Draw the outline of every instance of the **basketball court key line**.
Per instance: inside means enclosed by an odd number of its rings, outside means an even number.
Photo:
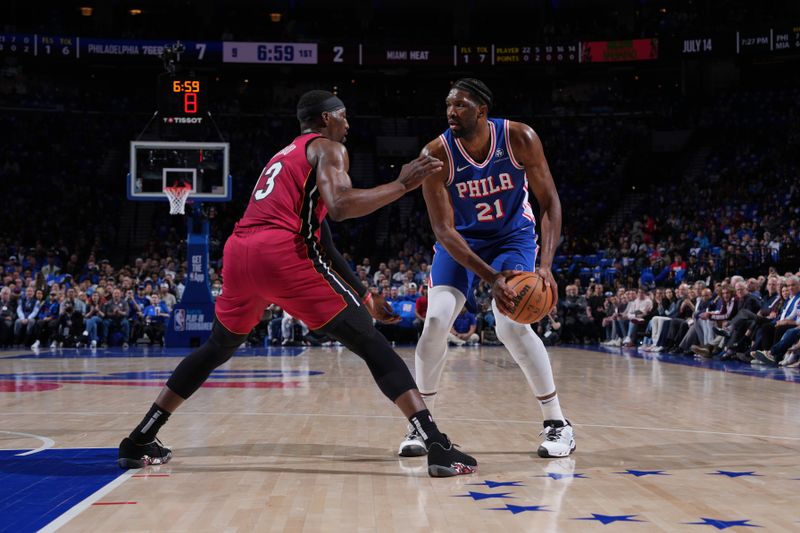
[[[16,435],[20,436],[33,438],[42,441],[42,445],[38,448],[33,449],[22,453],[16,454],[17,457],[32,455],[36,453],[40,452],[53,447],[55,443],[55,441],[47,437],[27,433],[8,431],[0,430],[0,433],[5,434]]]

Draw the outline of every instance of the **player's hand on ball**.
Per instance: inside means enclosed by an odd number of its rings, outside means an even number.
[[[506,270],[496,274],[495,278],[492,284],[491,291],[493,297],[500,312],[506,315],[513,314],[515,307],[514,300],[517,295],[515,291],[508,286],[506,282],[507,278],[521,272],[517,270]]]
[[[401,317],[395,313],[390,304],[380,295],[369,293],[364,300],[367,310],[374,319],[385,324],[395,324],[401,322]]]
[[[555,308],[558,302],[558,292],[557,285],[554,278],[550,268],[548,267],[539,267],[537,270],[538,274],[544,279],[545,285],[547,287],[552,291],[553,295],[553,308]]]
[[[420,186],[426,177],[442,169],[443,165],[442,161],[429,155],[421,155],[416,159],[402,166],[401,171],[397,179],[405,188],[407,192],[413,190]]]

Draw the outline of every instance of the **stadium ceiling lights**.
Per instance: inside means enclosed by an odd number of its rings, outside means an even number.
[[[143,11],[141,9],[137,8],[134,8],[129,10],[129,14],[132,16],[136,16],[141,15]]]
[[[87,6],[81,6],[80,9],[81,15],[85,17],[91,17],[93,14],[93,7]]]

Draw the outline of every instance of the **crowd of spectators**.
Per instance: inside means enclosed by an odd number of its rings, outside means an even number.
[[[534,125],[541,138],[562,199],[565,233],[553,267],[561,292],[560,306],[536,327],[546,343],[608,341],[631,344],[674,329],[660,310],[660,299],[673,300],[700,282],[713,291],[737,274],[758,280],[795,253],[800,243],[798,175],[800,138],[796,89],[742,90],[718,95],[692,115],[698,141],[708,149],[698,173],[657,183],[638,208],[618,221],[610,218],[620,202],[625,165],[635,152],[650,153],[645,139],[654,126],[678,120],[647,100],[631,101],[623,85],[604,95],[587,84],[533,99],[498,85],[499,104]],[[0,154],[0,187],[7,193],[0,245],[3,309],[1,343],[34,346],[147,342],[162,343],[163,307],[169,312],[184,287],[185,220],[158,209],[153,219],[138,222],[152,228],[149,240],[137,249],[126,248],[117,217],[125,171],[124,147],[147,120],[145,91],[109,92],[107,78],[54,84],[26,74],[24,69],[7,63],[0,78],[0,106],[8,106],[0,117],[1,130],[12,133]],[[336,242],[365,286],[386,296],[402,322],[381,329],[396,342],[413,342],[421,330],[427,300],[424,292],[434,239],[420,194],[409,196],[364,220],[332,225]],[[217,123],[230,145],[235,201],[214,208],[211,257],[213,271],[219,271],[222,247],[265,160],[295,132],[295,119],[288,113],[298,92],[311,86],[300,77],[280,82],[263,98],[245,84],[230,87],[221,81]],[[399,81],[389,93],[380,92],[383,82],[346,88],[356,108],[383,113],[376,103],[390,101],[431,115],[402,119],[410,134],[424,140],[436,137],[442,127],[440,90],[426,89],[427,98],[416,97],[415,86]],[[370,154],[374,177],[365,187],[393,178],[404,159],[379,155],[374,138],[392,134],[381,117],[356,117],[347,144],[353,154]],[[478,307],[461,314],[450,339],[453,344],[496,343],[487,285],[477,286]],[[250,342],[288,343],[319,342],[296,320],[271,307]],[[607,320],[610,305],[623,313],[632,304],[632,318]],[[241,111],[263,112],[265,104],[281,112],[265,116]],[[221,279],[212,272],[212,292],[218,295]],[[669,97],[664,108],[681,108]],[[382,220],[387,235],[379,235]],[[155,305],[148,297],[158,293]]]
[[[132,343],[144,342],[163,346],[165,328],[172,309],[180,298],[184,288],[182,271],[176,271],[176,262],[169,257],[160,261],[139,259],[133,265],[115,269],[106,258],[99,261],[91,253],[83,266],[71,260],[63,264],[56,250],[43,251],[38,249],[18,250],[13,246],[2,245],[0,251],[4,257],[2,278],[3,284],[0,290],[0,347],[62,348],[84,346],[94,348],[112,345],[127,347]]]

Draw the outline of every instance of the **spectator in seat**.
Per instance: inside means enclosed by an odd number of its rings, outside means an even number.
[[[645,325],[653,307],[653,300],[649,297],[645,287],[639,287],[634,298],[630,300],[623,314],[622,319],[618,320],[620,335],[624,332],[624,337],[621,344],[626,347],[631,347],[635,345],[636,341],[637,332]]]
[[[170,316],[170,312],[166,305],[157,294],[150,297],[150,305],[144,308],[143,312],[144,322],[144,332],[149,339],[150,344],[159,343],[162,347],[164,344],[164,334],[167,322]]]
[[[603,335],[603,328],[602,323],[605,316],[605,306],[606,298],[604,294],[604,289],[602,283],[597,283],[591,285],[587,291],[587,301],[592,319],[590,340],[596,343]]]
[[[14,342],[18,345],[27,345],[31,344],[29,340],[32,335],[42,301],[36,299],[34,286],[28,286],[25,290],[24,296],[19,299],[17,307],[17,318],[14,324]]]
[[[67,304],[71,304],[71,305],[75,312],[79,312],[82,316],[85,312],[85,303],[79,299],[78,299],[76,290],[70,286],[66,291],[65,297],[61,300],[60,314],[64,314],[64,310]]]
[[[755,358],[755,350],[764,350],[775,343],[780,340],[785,332],[795,327],[797,321],[800,316],[800,278],[794,275],[790,275],[786,277],[786,283],[789,293],[785,298],[784,303],[775,319],[769,322],[763,324],[754,332],[753,351],[750,355]]]
[[[52,275],[54,276],[59,274],[61,272],[61,268],[55,263],[57,259],[55,250],[50,250],[47,255],[46,263],[41,269],[41,274],[46,278]]]
[[[795,327],[786,330],[779,341],[772,345],[768,351],[756,350],[753,362],[770,366],[788,366],[797,362],[796,354],[797,346],[800,346],[800,318],[796,323]],[[790,358],[786,358],[787,354],[791,354]]]
[[[295,318],[285,311],[284,310],[281,324],[282,334],[282,346],[295,346],[302,343],[302,339],[295,339],[295,326],[300,326],[302,338],[308,335],[309,331],[308,327],[302,321]]]
[[[696,317],[696,321],[701,331],[699,338],[704,340],[690,346],[690,350],[694,355],[705,358],[709,358],[719,350],[719,343],[721,340],[714,331],[715,326],[725,326],[737,312],[737,301],[735,297],[733,288],[726,284],[721,290],[719,299],[712,300],[713,309],[708,309]]]
[[[464,305],[455,320],[448,337],[449,343],[454,345],[461,346],[465,344],[478,344],[479,338],[476,332],[477,328],[477,320],[474,314],[468,311]]]
[[[534,325],[534,329],[546,346],[553,346],[559,343],[560,337],[561,323],[560,323],[556,306],[554,306],[546,316],[540,321]]]
[[[416,341],[417,337],[417,330],[415,326],[416,314],[416,284],[412,284],[413,293],[408,295],[402,294],[401,288],[395,286],[391,287],[389,296],[386,300],[393,310],[399,320],[391,324],[377,323],[376,328],[390,341],[403,343]]]
[[[682,355],[692,355],[691,346],[706,343],[705,332],[700,323],[700,316],[710,310],[717,311],[713,306],[715,302],[713,292],[708,288],[703,288],[694,306],[694,311],[691,318],[686,320],[685,324],[688,328],[686,332],[681,339],[677,349],[678,353]]]
[[[283,312],[281,308],[274,303],[267,307],[271,314],[271,317],[268,328],[268,337],[270,345],[280,345],[282,340],[282,328]]]
[[[131,333],[130,342],[134,343],[145,334],[145,330],[144,310],[147,305],[141,307],[136,299],[132,289],[125,289],[125,299],[129,306],[129,313],[128,317],[130,324],[130,329]]]
[[[565,289],[566,296],[558,301],[559,313],[562,325],[561,340],[568,342],[582,343],[586,339],[592,338],[592,329],[593,321],[589,304],[583,296],[579,296],[578,291],[578,286],[575,284],[570,284]]]
[[[740,304],[736,315],[731,321],[727,328],[715,329],[715,332],[725,337],[724,351],[720,354],[720,359],[725,360],[743,357],[749,347],[753,329],[759,321],[767,322],[777,316],[777,311],[780,304],[780,295],[777,277],[773,276],[767,280],[767,291],[766,296],[763,300],[758,293],[751,292],[750,289],[757,287],[751,282],[756,280],[749,280],[746,287],[747,294]],[[737,297],[739,290],[737,285]]]
[[[8,286],[4,286],[0,291],[0,347],[5,348],[11,345],[13,341],[14,323],[16,316],[16,306],[11,299],[11,290]]]
[[[160,288],[159,296],[161,301],[165,303],[171,312],[177,302],[176,298],[170,291],[170,287],[168,283],[161,283]]]
[[[91,348],[96,348],[100,339],[105,339],[105,329],[103,320],[105,316],[104,309],[104,304],[98,291],[94,291],[91,296],[84,316],[84,321],[86,330],[86,334],[89,340]]]
[[[624,310],[624,305],[620,310],[620,305],[619,298],[611,292],[605,293],[604,309],[604,313],[602,318],[601,325],[604,331],[604,339],[602,343],[604,345],[613,345],[615,333],[614,323],[620,311]]]
[[[123,341],[122,347],[127,349],[130,335],[130,323],[128,318],[129,312],[129,305],[127,301],[122,298],[122,291],[116,287],[112,292],[112,299],[106,303],[104,311],[105,317],[103,322],[106,336],[104,342],[110,341],[112,327],[119,328],[122,334]]]
[[[38,348],[43,344],[47,344],[51,339],[55,339],[57,332],[60,309],[59,294],[55,291],[51,291],[48,300],[41,307],[35,330],[35,335],[36,339],[31,348],[34,349]]]
[[[664,295],[664,299],[658,307],[657,314],[650,320],[649,325],[651,329],[652,344],[644,350],[661,353],[667,343],[669,335],[671,322],[676,319],[687,318],[691,315],[692,302],[689,296],[689,286],[683,282],[673,294],[671,289],[666,289]],[[689,308],[688,313],[684,311],[684,316],[681,316],[682,310]]]

